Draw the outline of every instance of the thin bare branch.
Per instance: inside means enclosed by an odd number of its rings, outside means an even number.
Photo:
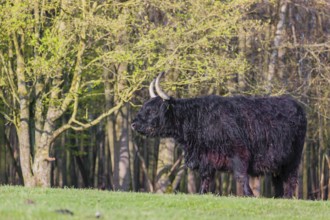
[[[52,139],[51,142],[52,142],[61,134],[65,131],[69,129],[72,129],[76,131],[81,131],[89,128],[97,124],[106,117],[112,114],[118,110],[123,106],[124,102],[121,102],[114,107],[110,109],[106,112],[102,114],[98,117],[92,121],[87,123],[80,122],[73,117],[71,117],[67,124],[65,124],[56,130],[54,132],[51,139]],[[79,126],[74,126],[73,123],[77,124]],[[74,114],[71,116],[75,116],[77,114]]]
[[[16,90],[17,92],[17,87],[15,86],[14,79],[14,73],[12,69],[10,61],[6,62],[2,51],[0,51],[0,55],[5,74],[6,74],[7,80],[8,81],[11,93],[12,93],[16,100],[19,100],[18,97]]]

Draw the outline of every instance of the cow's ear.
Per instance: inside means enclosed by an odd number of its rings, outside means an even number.
[[[174,105],[175,101],[176,100],[172,97],[168,97],[170,98],[168,100],[164,100],[163,98],[163,102],[167,104],[166,105],[170,106],[168,105]]]
[[[176,100],[173,98],[171,96],[169,100],[167,100],[168,104],[168,109],[173,109],[174,108],[176,104]]]
[[[175,99],[174,98],[170,96],[169,99],[165,100],[162,101],[165,101],[169,103],[174,103]]]

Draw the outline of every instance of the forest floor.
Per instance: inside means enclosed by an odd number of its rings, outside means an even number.
[[[221,197],[212,195],[208,195],[164,194],[166,195],[144,193],[115,192],[94,190],[66,189],[54,189],[29,188],[6,186],[0,186],[0,219],[29,219],[33,220],[42,219],[100,219],[119,220],[123,219],[134,220],[146,220],[151,219],[160,220],[164,219],[169,220],[180,220],[185,219],[189,220],[214,219],[284,219],[329,219],[330,213],[330,201],[313,201],[255,198],[229,197]]]

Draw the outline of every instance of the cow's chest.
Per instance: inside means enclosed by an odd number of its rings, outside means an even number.
[[[220,153],[213,151],[207,151],[202,152],[201,150],[195,149],[187,149],[186,147],[185,154],[185,163],[188,168],[193,169],[202,169],[209,168],[218,170],[223,171],[227,171],[231,170],[231,161],[230,156],[224,153]]]
[[[215,152],[207,152],[204,154],[202,154],[200,160],[201,166],[206,167],[214,168],[214,169],[222,171],[227,171],[231,169],[231,160],[228,155],[224,154],[220,154]]]

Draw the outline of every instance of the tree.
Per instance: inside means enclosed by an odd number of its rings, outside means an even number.
[[[132,80],[129,88],[120,91],[113,87],[113,95],[118,93],[115,105],[93,118],[84,118],[79,108],[87,109],[83,102],[84,95],[93,93],[93,88],[100,84],[99,59],[104,54],[99,54],[100,43],[109,33],[108,25],[113,21],[103,19],[99,16],[107,5],[106,3],[91,2],[83,0],[79,1],[66,1],[56,2],[8,0],[1,3],[0,13],[1,25],[1,37],[0,56],[2,65],[1,86],[1,101],[6,104],[7,111],[3,111],[4,116],[15,125],[19,141],[20,157],[20,162],[25,186],[50,186],[50,163],[56,159],[49,155],[52,144],[59,135],[68,129],[73,129],[78,131],[86,129],[98,123],[105,117],[117,111],[136,89],[140,87],[145,77],[139,77],[138,72]],[[66,122],[61,124],[61,117],[67,118]],[[106,36],[97,36],[98,31]],[[126,79],[127,74],[122,74],[122,78]],[[124,26],[118,25],[119,30]]]
[[[167,191],[172,191],[167,189],[171,184],[170,185],[169,175],[172,165],[174,162],[174,148],[175,144],[173,139],[167,138],[162,140],[161,141],[159,145],[159,152],[158,156],[159,156],[157,165],[157,169],[156,184],[155,182],[156,188],[156,192],[159,193],[163,193]]]

